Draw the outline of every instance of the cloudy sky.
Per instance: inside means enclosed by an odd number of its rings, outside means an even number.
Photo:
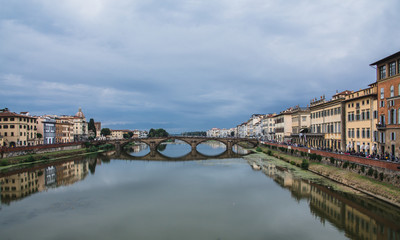
[[[312,98],[324,95],[331,97],[336,91],[360,89],[375,81],[375,70],[368,65],[400,50],[400,0],[323,0],[98,0],[0,0],[0,108],[6,107],[15,112],[28,111],[35,115],[47,114],[66,115],[75,114],[80,106],[88,119],[92,118],[113,129],[137,129],[164,128],[173,133],[195,130],[206,130],[213,127],[233,127],[248,119],[254,113],[265,113],[278,112],[295,105],[306,106]]]

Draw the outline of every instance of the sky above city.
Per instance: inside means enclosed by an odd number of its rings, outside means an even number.
[[[308,0],[158,0],[67,0],[63,1],[41,0],[0,0],[0,108],[8,107],[12,112],[28,111],[33,115],[74,115],[80,106],[88,119],[102,122],[102,126],[114,129],[138,129],[163,128],[172,133],[220,128],[230,128],[248,120],[253,113],[277,113],[296,104],[306,108],[311,99],[324,95],[329,98],[338,91],[363,89],[376,80],[375,70],[370,64],[400,50],[400,1],[396,0],[326,0],[322,1]]]

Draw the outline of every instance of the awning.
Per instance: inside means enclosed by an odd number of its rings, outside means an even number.
[[[366,145],[365,148],[367,150],[371,149],[370,148],[370,145]]]
[[[375,145],[374,144],[371,148],[372,151],[375,151],[376,149]]]
[[[360,150],[364,150],[364,145],[361,145]]]

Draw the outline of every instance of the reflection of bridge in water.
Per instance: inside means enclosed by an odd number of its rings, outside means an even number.
[[[197,149],[193,149],[187,154],[183,156],[179,157],[171,157],[164,155],[155,149],[151,149],[147,155],[143,156],[134,156],[123,150],[117,151],[116,150],[115,154],[110,157],[126,160],[136,160],[159,161],[187,161],[198,160],[217,159],[240,158],[248,154],[240,154],[233,151],[232,149],[228,148],[222,153],[218,155],[211,156],[200,153]]]

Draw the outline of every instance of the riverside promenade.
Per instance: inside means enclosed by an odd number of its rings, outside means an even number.
[[[391,170],[396,171],[400,171],[400,163],[397,163],[390,161],[381,160],[362,157],[350,155],[343,153],[338,153],[325,151],[314,149],[302,147],[298,147],[294,146],[268,142],[263,142],[264,145],[276,146],[277,148],[282,147],[290,150],[291,149],[299,151],[299,152],[314,153],[326,158],[330,158],[332,157],[338,160],[351,162],[356,163],[363,165],[377,167]]]

